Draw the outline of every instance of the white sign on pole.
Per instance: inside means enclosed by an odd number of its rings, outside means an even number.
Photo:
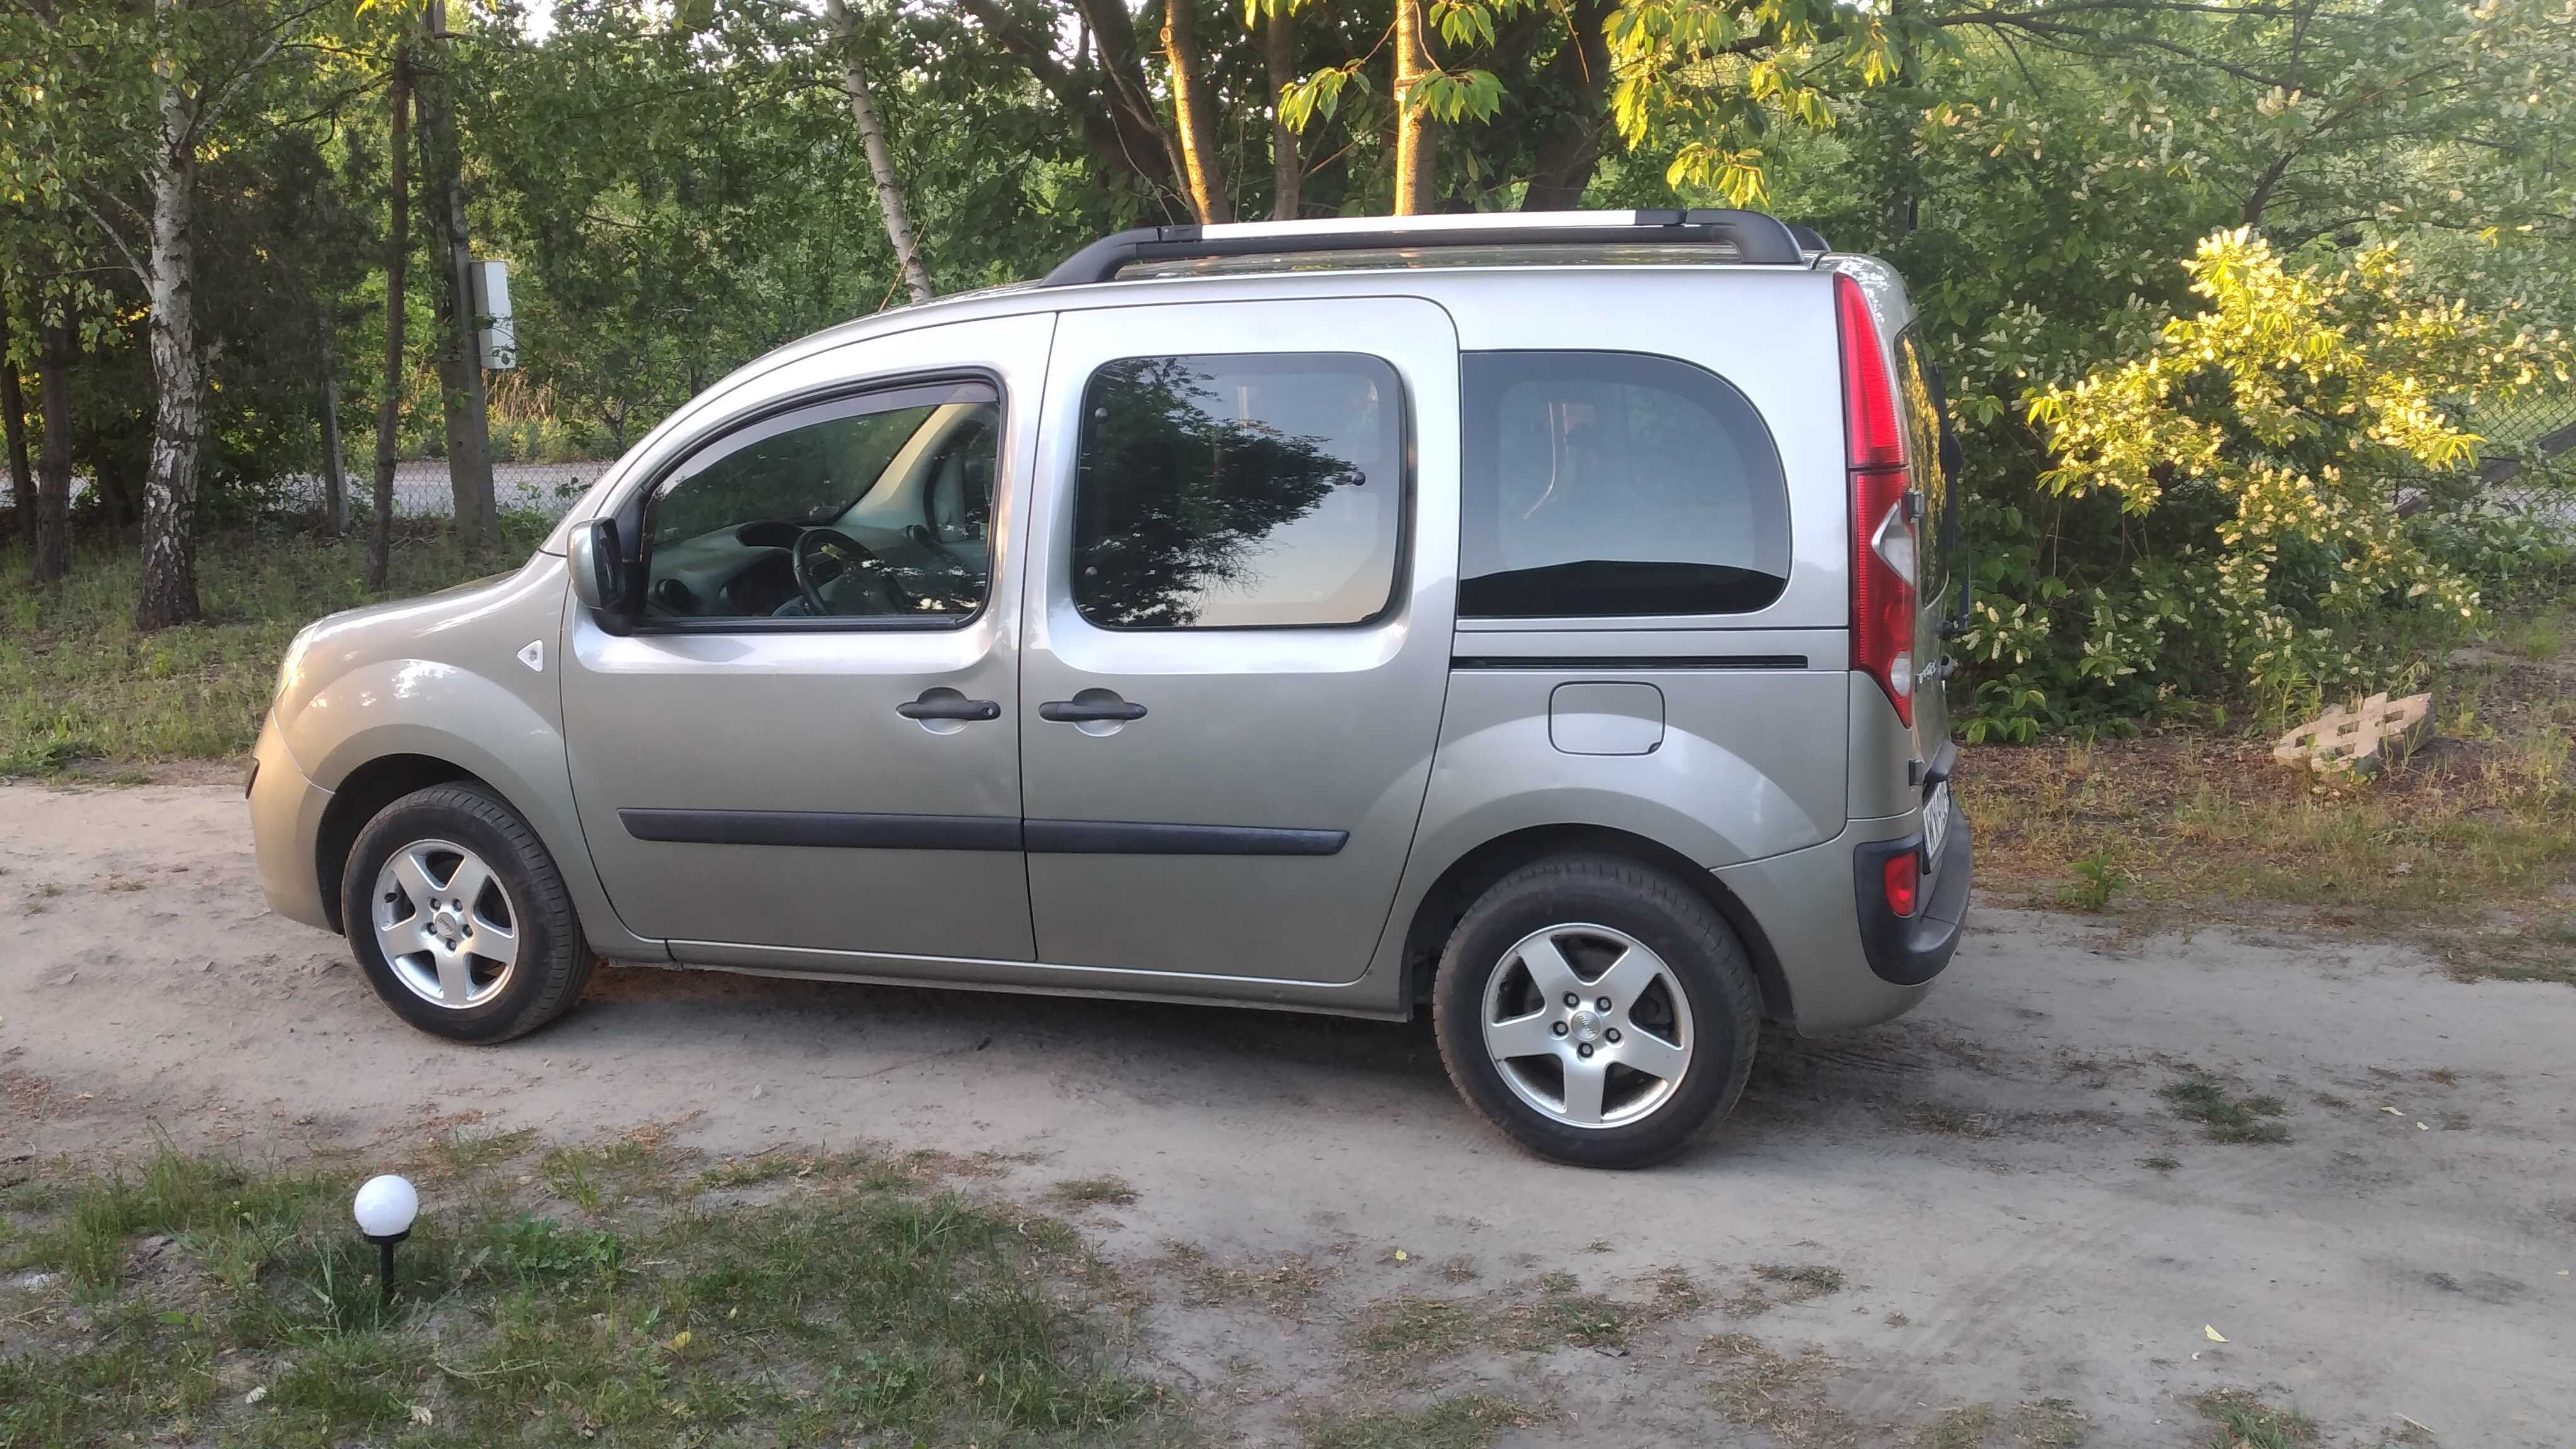
[[[507,262],[500,259],[472,261],[473,305],[481,324],[477,334],[481,366],[490,370],[512,369],[517,364],[515,327],[509,295]]]

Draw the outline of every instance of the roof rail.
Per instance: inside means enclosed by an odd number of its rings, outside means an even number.
[[[1254,255],[1538,245],[1727,245],[1744,264],[1798,266],[1806,262],[1792,228],[1764,213],[1731,209],[1644,209],[1632,211],[1582,211],[1340,218],[1311,221],[1162,226],[1121,231],[1087,245],[1054,268],[1040,285],[1069,286],[1110,281],[1126,266],[1142,263]]]
[[[1810,226],[1791,222],[1787,229],[1803,251],[1810,253],[1831,253],[1832,247],[1820,231]]]

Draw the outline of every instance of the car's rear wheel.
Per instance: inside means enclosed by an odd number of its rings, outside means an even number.
[[[1581,1165],[1636,1168],[1668,1158],[1733,1106],[1749,1073],[1759,1021],[1758,987],[1734,932],[1704,898],[1646,864],[1611,856],[1556,857],[1524,867],[1489,888],[1469,909],[1449,939],[1434,985],[1434,1020],[1444,1062],[1464,1098],[1511,1139],[1544,1157]]]
[[[580,997],[593,964],[559,872],[535,834],[508,806],[470,785],[439,785],[404,796],[381,811],[357,836],[342,880],[342,920],[355,957],[379,996],[413,1026],[452,1040],[490,1044],[526,1033],[557,1017]]]

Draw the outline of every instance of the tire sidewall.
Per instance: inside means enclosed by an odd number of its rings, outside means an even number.
[[[1631,884],[1626,875],[1537,868],[1517,873],[1494,887],[1461,920],[1445,949],[1434,987],[1435,1028],[1452,1078],[1474,1106],[1521,1145],[1552,1159],[1587,1166],[1623,1168],[1648,1166],[1681,1151],[1703,1126],[1734,1103],[1749,1072],[1755,1022],[1745,1012],[1750,983],[1739,946],[1716,912]],[[1504,1079],[1483,1041],[1482,1014],[1487,983],[1504,965],[1503,954],[1537,931],[1577,923],[1617,928],[1650,948],[1668,964],[1686,999],[1694,1034],[1691,1063],[1672,1095],[1642,1121],[1614,1127],[1583,1129],[1556,1122],[1523,1102]]]
[[[353,955],[379,997],[410,1024],[431,1034],[467,1042],[495,1042],[520,1033],[547,993],[550,977],[560,969],[566,947],[553,912],[546,909],[552,866],[539,849],[534,858],[484,813],[507,809],[485,796],[455,787],[434,787],[403,798],[381,812],[359,833],[342,880],[342,919]],[[422,999],[402,983],[387,960],[374,932],[374,886],[385,863],[403,848],[423,840],[444,840],[472,849],[493,871],[508,898],[521,949],[508,985],[492,999],[472,1008],[449,1009]]]

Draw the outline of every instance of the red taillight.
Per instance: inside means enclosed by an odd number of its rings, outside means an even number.
[[[1911,728],[1916,597],[1916,529],[1905,462],[1903,433],[1890,374],[1865,295],[1849,275],[1835,274],[1834,285],[1840,345],[1852,503],[1851,666],[1877,680],[1904,725]]]
[[[1883,864],[1884,895],[1891,912],[1902,917],[1911,917],[1916,913],[1919,887],[1919,857],[1917,852],[1910,850],[1885,860]]]

